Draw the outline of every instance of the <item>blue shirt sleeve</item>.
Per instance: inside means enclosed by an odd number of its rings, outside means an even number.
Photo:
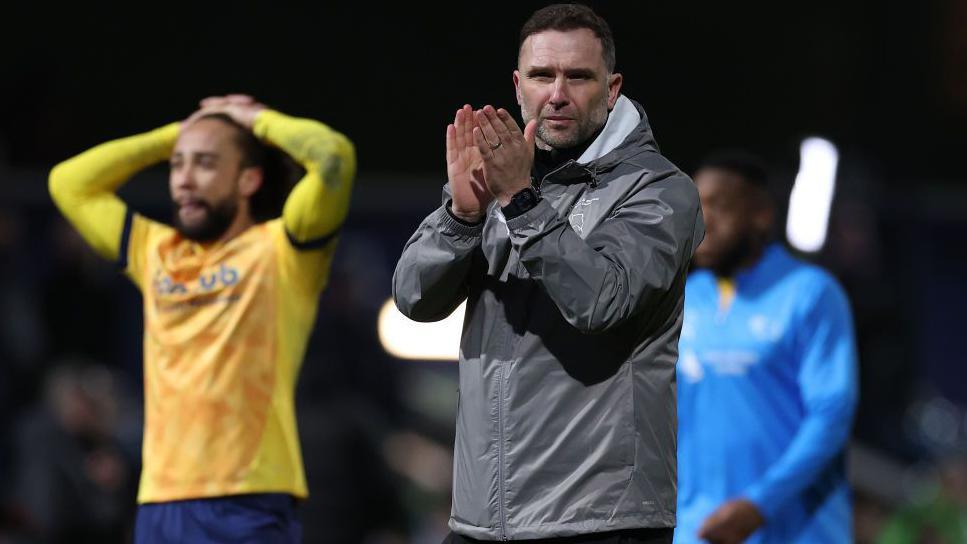
[[[837,282],[821,274],[817,293],[800,315],[800,322],[793,324],[796,336],[792,350],[799,361],[798,384],[805,413],[805,418],[786,451],[743,495],[757,506],[767,520],[787,503],[788,499],[803,492],[837,456],[841,454],[847,442],[858,397],[857,361],[852,318],[847,298]]]

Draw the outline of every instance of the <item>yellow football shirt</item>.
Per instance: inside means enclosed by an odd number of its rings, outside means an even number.
[[[130,212],[113,192],[136,171],[169,157],[178,133],[178,124],[101,145],[59,165],[51,172],[50,189],[56,203],[89,243],[103,256],[117,260],[144,295],[145,426],[142,470],[138,500],[143,503],[259,492],[281,492],[304,498],[307,493],[294,412],[294,386],[335,248],[335,236],[347,213],[356,160],[350,141],[323,124],[266,110],[258,115],[253,132],[270,143],[279,146],[305,167],[307,173],[289,195],[281,218],[257,224],[227,242],[204,246],[182,237],[175,229]]]

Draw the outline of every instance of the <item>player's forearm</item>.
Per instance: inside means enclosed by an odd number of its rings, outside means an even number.
[[[168,157],[178,134],[179,124],[172,124],[153,131],[105,143],[59,164],[50,172],[49,189],[52,197],[59,209],[97,253],[108,259],[115,260],[123,250],[120,245],[128,207],[113,193],[136,172]]]
[[[784,454],[780,458],[766,473],[762,478],[747,490],[744,496],[752,501],[760,509],[767,519],[786,504],[790,498],[803,492],[806,488],[815,485],[823,472],[836,469],[832,465],[840,455],[844,453],[849,436],[852,418],[852,407],[843,405],[842,411],[811,415],[806,418]]]
[[[293,118],[272,110],[264,110],[256,119],[254,129],[257,136],[282,149],[306,169],[306,175],[297,185],[288,197],[283,212],[283,217],[287,231],[297,242],[305,243],[330,235],[341,225],[347,214],[356,167],[355,151],[353,145],[345,136],[322,123],[308,119]]]
[[[767,517],[781,507],[787,499],[801,493],[821,479],[824,472],[837,469],[835,458],[842,454],[846,446],[858,400],[858,383],[855,342],[852,331],[852,319],[845,293],[833,283],[825,282],[813,296],[803,295],[804,317],[798,329],[796,343],[800,348],[799,392],[806,414],[791,442],[783,454],[758,483],[750,487],[746,496],[758,505]]]
[[[65,197],[90,195],[115,191],[134,174],[145,168],[168,158],[178,135],[179,123],[172,123],[156,130],[108,142],[90,149],[55,166],[50,175],[50,193],[60,205]]]

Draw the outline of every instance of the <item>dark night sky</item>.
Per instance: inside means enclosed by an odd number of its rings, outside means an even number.
[[[44,168],[97,142],[148,129],[188,114],[199,97],[227,92],[248,92],[285,112],[322,119],[350,135],[357,144],[361,172],[441,172],[444,126],[461,103],[502,105],[516,111],[510,74],[516,63],[517,31],[530,12],[544,3],[460,4],[431,9],[419,3],[317,3],[307,8],[258,3],[248,7],[157,3],[106,7],[85,3],[56,8],[50,3],[6,8],[0,37],[0,159],[15,167]],[[832,138],[848,156],[860,159],[882,179],[898,183],[916,179],[958,180],[957,151],[967,143],[960,127],[967,121],[967,83],[957,75],[967,59],[962,33],[967,13],[952,0],[913,3],[889,0],[879,2],[759,3],[755,5],[730,2],[600,2],[591,4],[613,24],[619,69],[625,76],[625,93],[645,104],[663,152],[687,169],[708,149],[723,145],[751,147],[775,162],[794,164],[800,137],[816,133]]]

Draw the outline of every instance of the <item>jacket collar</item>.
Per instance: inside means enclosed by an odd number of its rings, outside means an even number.
[[[644,117],[633,102],[624,95],[620,95],[608,117],[605,127],[594,141],[576,161],[581,164],[585,164],[603,157],[618,147],[635,129]]]
[[[640,104],[621,94],[610,113],[604,128],[580,157],[575,161],[569,161],[548,175],[559,183],[571,183],[586,180],[590,176],[592,185],[599,183],[598,174],[611,170],[619,164],[647,151],[654,151],[658,150],[646,113]]]

